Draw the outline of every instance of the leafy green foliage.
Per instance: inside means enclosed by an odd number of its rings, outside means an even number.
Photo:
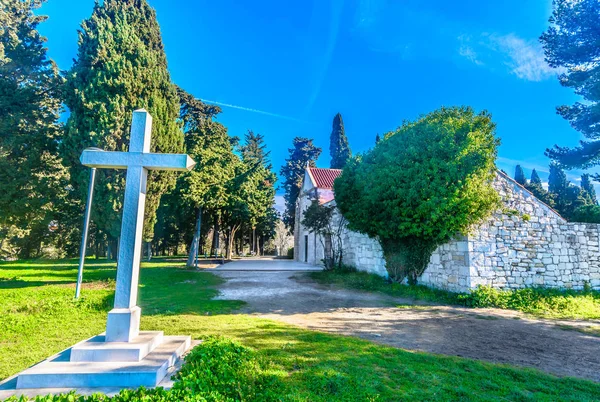
[[[575,222],[590,223],[600,223],[600,206],[596,204],[591,204],[585,205],[576,208],[571,219]]]
[[[249,216],[249,223],[251,227],[255,227],[259,224],[261,220],[270,219],[271,208],[275,201],[275,183],[277,179],[276,175],[272,172],[272,168],[263,135],[255,133],[249,130],[244,139],[244,144],[240,147],[241,158],[243,165],[243,174],[246,180],[245,185],[243,189],[245,193],[243,196],[248,204]]]
[[[530,180],[525,187],[530,191],[540,200],[552,208],[554,205],[554,201],[551,195],[546,190],[543,186],[542,182],[536,170],[537,169],[533,169]]]
[[[408,298],[435,303],[472,307],[491,307],[508,309],[520,311],[542,317],[562,319],[600,319],[600,292],[587,290],[580,291],[531,288],[505,291],[483,286],[477,288],[468,293],[454,293],[424,286],[409,286],[397,283],[390,283],[378,275],[363,272],[345,273],[329,271],[311,273],[311,277],[322,283],[333,284],[342,287],[374,292],[379,292],[402,298]]]
[[[532,288],[504,291],[482,285],[467,295],[459,295],[458,300],[464,305],[470,307],[492,307],[516,310],[544,317],[582,319],[595,319],[600,318],[600,292],[544,289]]]
[[[244,142],[240,145],[238,150],[242,157],[236,168],[235,178],[229,183],[228,202],[223,211],[223,223],[229,227],[227,253],[230,259],[232,251],[235,234],[245,227],[252,231],[252,243],[249,251],[260,252],[260,244],[258,244],[258,235],[262,238],[264,245],[264,240],[274,238],[277,215],[273,206],[275,202],[275,183],[277,179],[276,175],[272,170],[272,168],[263,135],[249,131],[244,138]]]
[[[316,233],[323,246],[325,256],[324,261],[325,269],[335,269],[342,266],[343,254],[343,250],[342,235],[345,228],[346,222],[344,218],[336,213],[337,207],[333,204],[322,205],[318,200],[313,200],[304,212],[303,216],[302,225],[308,229],[311,233]]]
[[[186,138],[187,152],[197,163],[193,170],[180,178],[175,193],[182,196],[180,201],[175,203],[176,208],[185,203],[192,205],[194,213],[186,219],[195,221],[200,230],[195,227],[193,240],[189,252],[188,265],[192,265],[199,245],[199,237],[202,233],[202,214],[207,215],[204,226],[210,228],[210,223],[218,220],[222,209],[227,206],[230,193],[229,182],[235,178],[236,168],[240,163],[239,159],[233,152],[233,148],[225,126],[206,118],[196,122],[195,127],[186,132]]]
[[[414,284],[427,266],[430,256],[437,246],[446,242],[459,233],[465,233],[471,226],[490,214],[499,203],[499,196],[491,185],[494,175],[498,141],[494,136],[495,126],[487,112],[476,114],[471,108],[459,107],[439,109],[413,122],[405,122],[397,131],[390,133],[372,150],[348,163],[342,174],[334,183],[337,205],[352,229],[379,239],[383,248],[389,275],[394,280],[400,281],[407,277]]]
[[[91,146],[113,151],[127,151],[129,142],[129,131],[133,110],[140,108],[146,108],[153,117],[151,151],[162,153],[181,153],[184,148],[184,139],[178,119],[180,106],[176,88],[171,82],[159,26],[154,11],[145,0],[108,0],[96,4],[91,17],[83,22],[79,37],[79,50],[74,65],[68,74],[65,92],[65,102],[70,111],[63,147],[64,160],[71,173],[71,179],[74,189],[73,198],[80,201],[85,199],[89,172],[77,162],[82,150]],[[101,170],[99,174],[95,198],[95,214],[103,218],[95,220],[98,228],[114,239],[119,235],[125,171]],[[149,242],[153,237],[153,229],[156,222],[156,212],[162,194],[175,186],[175,175],[171,172],[154,171],[149,174],[144,227],[144,239]]]
[[[332,131],[330,138],[330,148],[331,162],[330,167],[333,169],[343,169],[347,162],[352,156],[348,140],[346,136],[343,120],[341,114],[339,113],[334,117]]]
[[[597,205],[598,202],[595,189],[592,183],[591,174],[583,174],[581,177],[581,195],[584,200],[586,205]]]
[[[591,202],[588,192],[584,193],[580,187],[574,185],[568,181],[566,175],[560,166],[553,162],[550,166],[549,184],[549,195],[552,199],[552,205],[563,217],[570,221],[575,220],[575,211],[581,207],[585,206],[587,202]]]
[[[236,342],[222,338],[208,338],[185,358],[185,363],[182,369],[175,377],[177,381],[172,392],[205,397],[207,401],[245,400],[250,401],[278,401],[282,396],[283,385],[277,376],[268,373],[262,366],[254,351]]]
[[[235,168],[238,158],[234,153],[226,129],[222,124],[209,120],[204,120],[198,124],[195,130],[186,132],[186,144],[187,152],[197,163],[193,171],[181,177],[181,193],[184,199],[196,207],[202,207],[208,210],[215,211],[223,207],[225,203],[227,182],[233,178]]]
[[[47,227],[52,220],[64,220],[59,205],[64,201],[67,174],[57,155],[58,142],[61,128],[58,119],[61,109],[60,89],[62,79],[54,62],[47,57],[46,40],[38,31],[38,26],[47,18],[33,13],[45,2],[40,0],[30,1],[5,0],[0,7],[0,257],[20,255],[26,257],[36,255],[43,242],[55,242],[58,233],[51,233]],[[59,226],[60,231],[67,229]]]
[[[318,200],[313,200],[304,213],[304,217],[301,224],[312,232],[319,234],[326,234],[329,225],[332,220],[335,213],[335,205],[321,205]]]
[[[572,148],[556,146],[545,153],[566,168],[587,168],[600,163],[600,65],[598,57],[598,43],[600,39],[600,32],[597,28],[600,11],[600,3],[596,0],[573,1],[569,0],[554,0],[553,11],[549,21],[551,25],[540,39],[545,49],[546,61],[553,67],[567,69],[559,78],[561,85],[573,89],[583,100],[571,106],[560,106],[557,113],[570,122],[571,126],[582,134],[586,138],[578,147]]]
[[[307,165],[314,167],[316,161],[322,152],[321,148],[314,146],[312,139],[297,137],[293,139],[293,147],[288,149],[289,155],[284,164],[281,168],[280,173],[284,178],[283,185],[285,192],[284,196],[286,208],[282,219],[292,234],[295,226],[296,208],[296,202],[300,192],[305,172]]]

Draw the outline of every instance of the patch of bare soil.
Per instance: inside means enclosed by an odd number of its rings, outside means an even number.
[[[588,328],[600,324],[598,321],[561,321],[534,319],[518,312],[495,309],[471,309],[445,306],[417,305],[412,300],[398,299],[379,294],[339,289],[317,284],[302,274],[286,272],[219,272],[228,281],[221,286],[221,299],[236,299],[248,302],[242,312],[301,326],[310,329],[358,337],[378,343],[401,348],[536,368],[554,375],[580,377],[600,382],[600,338],[584,332]]]

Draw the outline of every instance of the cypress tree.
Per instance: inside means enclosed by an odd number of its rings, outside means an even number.
[[[171,82],[160,31],[155,12],[145,0],[105,0],[102,4],[97,1],[91,17],[83,22],[79,35],[79,50],[74,65],[68,74],[65,95],[65,102],[71,112],[63,144],[63,154],[70,169],[75,198],[85,200],[88,172],[77,161],[83,149],[93,146],[112,151],[128,151],[129,132],[133,110],[140,108],[146,108],[153,117],[151,152],[174,153],[182,152],[184,148],[183,134],[178,119],[180,106],[176,88]],[[125,179],[125,171],[101,170],[96,188],[94,211],[98,228],[107,233],[114,239],[120,233],[120,217]],[[175,176],[171,173],[154,171],[149,174],[145,216],[144,237],[146,241],[152,240],[157,208],[162,194],[175,186]]]
[[[343,120],[341,114],[339,113],[334,117],[332,131],[330,138],[330,148],[331,162],[330,167],[333,169],[343,169],[351,155],[351,152],[348,140],[345,134],[345,130]]]
[[[60,128],[58,121],[61,105],[59,91],[62,80],[53,61],[48,58],[45,46],[46,39],[36,29],[47,17],[35,15],[33,11],[41,6],[42,1],[7,0],[2,2],[0,13],[0,256],[3,248],[11,255],[13,251],[19,251],[23,257],[29,257],[35,249],[39,250],[42,240],[49,235],[48,225],[50,221],[58,218],[65,186],[66,173],[60,162],[57,151]],[[4,242],[9,238],[17,239],[16,250]]]
[[[531,185],[539,186],[539,187],[543,188],[542,182],[535,168],[534,168],[531,175],[530,182]]]
[[[555,208],[564,217],[569,220],[573,219],[574,213],[576,209],[586,204],[582,194],[581,189],[577,186],[575,186],[568,181],[565,172],[555,163],[550,164],[549,189],[550,196],[553,199]]]
[[[523,168],[519,165],[516,165],[515,172],[514,180],[518,183],[524,186],[528,183],[527,182]]]
[[[598,203],[596,195],[595,189],[592,183],[590,174],[583,174],[581,177],[581,192],[584,199],[586,205],[597,205]]]
[[[280,172],[284,179],[283,186],[285,190],[285,210],[283,220],[290,232],[293,233],[295,225],[296,203],[298,197],[301,189],[305,171],[307,164],[314,167],[316,161],[321,154],[322,150],[314,145],[312,139],[297,137],[293,141],[293,147],[288,149],[289,155],[281,169]]]
[[[542,182],[535,168],[534,170],[533,168],[530,180],[525,187],[530,191],[540,200],[550,206],[555,206],[552,198],[543,186]]]
[[[567,180],[566,175],[562,169],[557,165],[558,164],[553,163],[550,166],[549,180],[548,185],[549,194],[554,201],[556,209],[561,213],[565,210],[568,203],[568,190],[569,184]]]

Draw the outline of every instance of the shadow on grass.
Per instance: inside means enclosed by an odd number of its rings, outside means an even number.
[[[45,270],[49,269],[54,270],[69,270],[73,269],[77,270],[79,263],[79,259],[69,259],[67,260],[29,260],[7,261],[0,261],[0,270]],[[86,267],[95,268],[99,268],[106,267],[104,268],[116,267],[116,262],[114,261],[103,259],[98,260],[87,258],[85,262]]]
[[[151,269],[141,271],[141,286],[139,292],[139,303],[145,315],[176,314],[195,314],[202,315],[225,314],[235,311],[246,303],[234,300],[213,300],[219,293],[216,287],[224,281],[213,274],[184,269]]]
[[[282,367],[286,373],[286,382],[309,400],[383,400],[387,401],[406,400],[507,400],[591,400],[600,390],[600,386],[583,380],[558,378],[533,370],[485,363],[467,359],[408,351],[379,345],[354,338],[311,331],[270,321],[244,316],[229,316],[210,317],[154,317],[146,324],[153,329],[169,327],[172,331],[192,334],[195,339],[203,339],[211,335],[220,334],[240,340],[243,344],[256,348],[263,357]]]
[[[0,280],[0,289],[16,289],[25,288],[38,287],[52,285],[61,285],[74,283],[71,281],[26,281],[18,279],[16,280]]]

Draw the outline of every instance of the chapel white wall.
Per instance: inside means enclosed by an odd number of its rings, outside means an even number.
[[[296,214],[294,236],[294,260],[301,262],[305,262],[312,265],[322,265],[322,261],[324,257],[324,251],[321,243],[315,234],[310,232],[301,222],[303,218],[304,213],[314,198],[316,190],[309,175],[306,169],[302,188],[298,197],[296,208]],[[306,242],[306,236],[308,236],[308,242]]]

